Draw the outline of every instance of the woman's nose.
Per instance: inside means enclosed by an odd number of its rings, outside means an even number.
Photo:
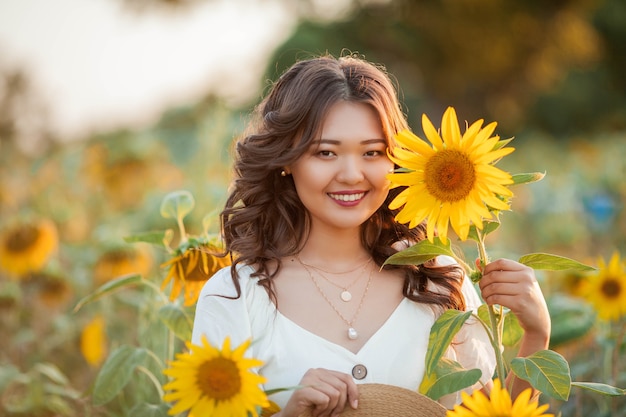
[[[361,162],[358,158],[350,157],[344,157],[339,162],[339,170],[337,174],[337,180],[344,183],[349,184],[356,184],[364,180],[364,176]]]

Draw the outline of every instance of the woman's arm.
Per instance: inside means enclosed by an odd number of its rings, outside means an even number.
[[[514,261],[506,259],[500,259],[487,264],[483,269],[483,275],[479,283],[483,299],[489,305],[498,304],[509,308],[516,316],[524,332],[518,353],[518,357],[524,357],[548,348],[551,329],[551,322],[548,310],[543,294],[535,276],[533,269]],[[531,387],[529,383],[516,377],[511,373],[507,378],[507,386],[511,387],[511,393],[514,398],[527,388]]]

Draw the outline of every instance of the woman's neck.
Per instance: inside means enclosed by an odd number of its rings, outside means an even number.
[[[300,258],[314,265],[334,265],[338,267],[354,265],[355,260],[363,260],[370,256],[362,244],[359,232],[347,231],[344,233],[333,233],[332,235],[323,233],[311,233],[307,241],[299,254]]]

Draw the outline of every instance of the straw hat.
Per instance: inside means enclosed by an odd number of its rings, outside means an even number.
[[[359,402],[357,411],[347,406],[341,414],[342,417],[445,417],[447,410],[441,404],[419,393],[400,387],[390,385],[369,383],[367,384],[359,384]],[[307,410],[299,416],[302,417],[311,417],[311,411]]]

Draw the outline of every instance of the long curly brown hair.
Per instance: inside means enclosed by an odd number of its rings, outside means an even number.
[[[310,225],[309,214],[298,197],[292,178],[281,174],[282,169],[298,160],[309,148],[313,140],[318,139],[325,116],[332,105],[341,100],[363,103],[372,107],[378,115],[386,138],[390,144],[395,134],[408,126],[397,95],[393,80],[384,68],[353,55],[334,58],[330,54],[296,62],[276,81],[263,101],[256,107],[248,132],[236,142],[233,185],[221,216],[222,229],[226,250],[233,258],[231,273],[238,295],[240,290],[236,269],[239,264],[255,265],[255,275],[275,301],[272,279],[281,269],[281,258],[297,254],[307,238]],[[433,261],[419,266],[384,266],[389,269],[403,269],[405,277],[403,292],[405,296],[415,301],[437,305],[444,308],[465,309],[465,302],[460,290],[463,277],[461,269],[455,266],[437,267]],[[392,189],[385,202],[361,227],[361,242],[379,266],[391,255],[398,251],[391,246],[396,242],[416,242],[425,238],[425,226],[421,225],[412,229],[393,220],[396,212],[388,208],[389,203],[401,189]],[[434,292],[427,285],[430,280],[438,289]]]

